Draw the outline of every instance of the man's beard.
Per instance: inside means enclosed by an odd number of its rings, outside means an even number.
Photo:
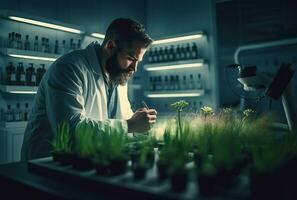
[[[119,63],[117,58],[118,52],[115,52],[111,57],[107,59],[106,64],[106,69],[110,76],[112,82],[117,85],[126,85],[128,81],[131,77],[133,75],[133,71],[126,69],[127,70],[122,69]]]

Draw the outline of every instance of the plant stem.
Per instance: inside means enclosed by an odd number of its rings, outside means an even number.
[[[182,111],[178,110],[178,117],[179,131],[179,138],[180,140],[182,136],[182,132],[181,121],[181,112]]]

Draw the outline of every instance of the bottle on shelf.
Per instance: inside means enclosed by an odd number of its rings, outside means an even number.
[[[186,58],[186,49],[183,44],[180,49],[180,53],[179,60],[185,60]]]
[[[25,106],[23,118],[24,121],[28,121],[29,115],[29,104],[27,103],[25,103]]]
[[[198,48],[196,44],[197,43],[193,43],[192,45],[191,52],[191,59],[197,59],[198,57]]]
[[[66,40],[63,40],[62,43],[61,53],[63,56],[66,52],[67,54]]]
[[[38,86],[40,83],[42,79],[42,78],[46,71],[45,66],[45,64],[40,64],[41,68],[40,66],[37,70],[36,77],[36,85]]]
[[[30,46],[29,35],[26,35],[26,37],[24,45],[24,50],[30,50],[31,49]]]
[[[14,120],[17,121],[22,121],[23,120],[21,108],[20,110],[20,105],[18,102],[16,105],[16,109],[14,113]]]
[[[158,55],[159,57],[158,53],[157,48],[154,48],[153,51],[153,63],[157,63],[158,61]]]
[[[34,65],[33,63],[29,63],[29,67],[26,70],[26,85],[31,86],[35,86],[36,84],[36,75]]]
[[[191,50],[190,45],[188,42],[186,45],[185,51],[186,49],[185,59],[187,60],[191,59]]]
[[[184,90],[187,90],[188,89],[187,84],[187,80],[185,75],[184,74],[182,84],[182,88],[180,89]]]
[[[177,61],[181,59],[181,50],[180,45],[177,45],[176,49],[175,50],[175,60],[177,60]]]
[[[77,47],[76,49],[81,49],[81,40],[79,39],[78,38]]]
[[[12,32],[11,39],[11,44],[10,48],[12,48],[16,49],[17,47],[17,36],[15,32]]]
[[[163,62],[168,62],[169,60],[169,51],[167,46],[166,45],[164,49]]]
[[[180,84],[179,77],[177,74],[175,77],[175,90],[180,90],[181,88]]]
[[[164,52],[162,47],[159,48],[158,57],[158,61],[156,62],[164,62],[164,58],[163,55],[164,57]]]
[[[172,44],[169,50],[168,59],[168,61],[174,61],[175,59],[174,47]]]
[[[55,43],[54,52],[55,54],[59,54],[59,47],[58,40],[56,40]]]
[[[156,91],[162,91],[163,87],[162,89],[162,76],[158,76],[156,84]]]
[[[153,79],[153,82],[152,91],[156,91],[156,85],[158,81],[157,78],[157,77],[156,75]]]
[[[149,91],[153,91],[153,78],[151,75],[149,78]]]
[[[170,82],[170,88],[169,86],[168,90],[174,90],[175,88],[175,83],[174,76],[172,75],[170,75],[170,80],[169,84]]]
[[[38,36],[35,36],[34,45],[33,51],[34,50],[35,51],[39,51],[39,47]]]
[[[198,89],[198,90],[203,88],[202,83],[201,76],[200,72],[197,76],[196,89]]]
[[[20,61],[16,71],[16,85],[25,85],[26,79],[24,68],[22,61],[21,63]]]
[[[46,53],[50,53],[51,52],[50,43],[48,38],[46,38],[45,47],[45,51]]]
[[[11,122],[14,121],[14,112],[12,108],[11,109],[11,105],[7,105],[7,109],[4,114],[5,118],[6,123],[7,122]]]
[[[164,79],[164,86],[163,87],[164,91],[167,91],[170,85],[169,86],[168,77],[169,76],[165,76]]]
[[[18,34],[18,40],[17,45],[17,49],[23,49],[22,36],[21,34]]]
[[[189,84],[188,88],[189,90],[193,90],[195,88],[195,84],[193,76],[193,74],[190,74]]]
[[[149,50],[148,55],[148,63],[152,63],[153,61],[153,57],[152,50]]]
[[[41,47],[40,51],[43,52],[47,51],[46,50],[46,38],[42,37],[41,43]]]
[[[70,47],[69,51],[70,51],[74,50],[75,46],[73,39],[72,37],[70,40]]]
[[[14,85],[16,81],[15,67],[14,66],[12,62],[9,62],[9,64],[6,68],[6,85]]]

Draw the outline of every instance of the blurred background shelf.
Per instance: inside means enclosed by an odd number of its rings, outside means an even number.
[[[4,85],[0,85],[0,91],[5,93],[20,94],[36,94],[38,89],[38,87],[36,86],[20,86]]]

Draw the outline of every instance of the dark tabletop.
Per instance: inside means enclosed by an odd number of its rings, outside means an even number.
[[[4,195],[10,199],[14,199],[14,197],[21,197],[19,196],[47,199],[109,199],[102,193],[97,192],[92,190],[88,190],[83,187],[77,182],[73,183],[70,181],[61,180],[60,177],[46,177],[42,175],[28,171],[28,167],[26,162],[17,162],[13,163],[0,165],[0,179],[1,197]]]

